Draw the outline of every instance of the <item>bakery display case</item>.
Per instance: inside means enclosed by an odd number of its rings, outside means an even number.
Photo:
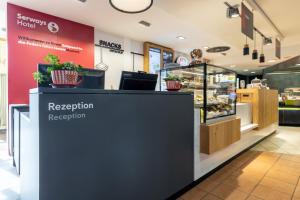
[[[205,123],[209,120],[236,114],[236,95],[235,91],[236,81],[236,73],[228,69],[204,63],[202,64],[179,67],[174,67],[160,70],[160,88],[162,92],[168,90],[167,85],[165,79],[173,79],[180,80],[181,84],[180,92],[194,92],[194,102],[195,108],[200,109],[201,118],[201,122]]]

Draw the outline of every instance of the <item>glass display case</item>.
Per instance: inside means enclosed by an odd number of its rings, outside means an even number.
[[[178,92],[194,92],[194,102],[195,108],[200,108],[201,118],[201,122],[205,123],[209,120],[236,114],[236,95],[235,91],[236,87],[236,74],[235,72],[225,68],[214,66],[209,64],[203,63],[203,64],[163,69],[160,72],[160,87],[161,91],[168,91],[167,85],[165,80],[166,78],[179,80],[181,84],[181,88]]]

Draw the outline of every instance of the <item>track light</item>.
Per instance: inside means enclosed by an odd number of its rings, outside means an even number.
[[[271,38],[267,38],[265,37],[263,41],[264,45],[271,45],[272,43],[272,39]]]
[[[237,5],[231,6],[228,2],[224,2],[224,4],[228,6],[227,11],[227,18],[235,18],[240,16],[239,9],[238,10],[239,5]]]

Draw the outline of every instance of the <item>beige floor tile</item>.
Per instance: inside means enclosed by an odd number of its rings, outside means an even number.
[[[273,170],[273,169],[267,172],[266,177],[274,178],[274,179],[285,182],[286,183],[292,184],[295,185],[297,184],[299,177],[297,174],[285,172],[277,170]]]
[[[277,164],[277,163],[273,165],[271,169],[280,171],[290,173],[296,174],[300,176],[300,168],[298,169],[294,167],[285,166],[284,164]]]
[[[215,188],[220,184],[219,182],[215,182],[211,180],[207,179],[203,181],[196,186],[197,187],[204,191],[209,192],[213,190]]]
[[[289,160],[281,160],[281,159],[275,164],[282,165],[289,167],[299,169],[300,167],[300,163],[298,162],[293,161]]]
[[[211,192],[214,195],[222,199],[231,200],[243,200],[247,198],[248,194],[237,189],[237,187],[233,186],[223,183],[221,184]]]
[[[260,198],[256,197],[252,195],[251,195],[246,199],[249,200],[263,200]]]
[[[294,197],[300,198],[300,187],[299,184],[296,188],[296,189],[294,193]]]
[[[179,198],[181,198],[183,200],[199,200],[205,196],[208,193],[202,190],[197,187],[194,187],[194,188],[187,192]]]
[[[291,161],[298,162],[300,163],[300,156],[298,155],[281,155],[283,156],[279,159],[283,160],[287,160]]]
[[[294,191],[296,186],[291,184],[286,183],[272,178],[266,177],[264,177],[262,181],[260,183],[261,185],[266,186],[273,189],[274,190],[276,190],[280,192],[285,193],[289,195],[292,195]]]
[[[233,177],[231,176],[222,183],[224,183],[233,186],[242,191],[248,193],[252,192],[256,185],[258,184],[259,180],[253,181],[253,179],[249,179],[241,176],[239,177]]]
[[[240,177],[254,182],[258,182],[259,181],[264,177],[265,173],[266,172],[261,172],[257,171],[253,172],[254,171],[247,171],[239,170],[235,172],[230,176],[236,177]]]
[[[251,194],[252,195],[259,198],[266,200],[290,200],[292,196],[285,193],[280,192],[269,187],[261,185],[258,185],[255,189]]]
[[[204,198],[200,199],[202,200],[221,200],[221,199],[211,194],[206,195]]]

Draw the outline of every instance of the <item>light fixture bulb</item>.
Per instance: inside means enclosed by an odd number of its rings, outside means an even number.
[[[140,13],[145,11],[149,9],[152,5],[153,4],[153,0],[109,0],[110,3],[113,8],[121,12],[132,14],[136,13]]]

